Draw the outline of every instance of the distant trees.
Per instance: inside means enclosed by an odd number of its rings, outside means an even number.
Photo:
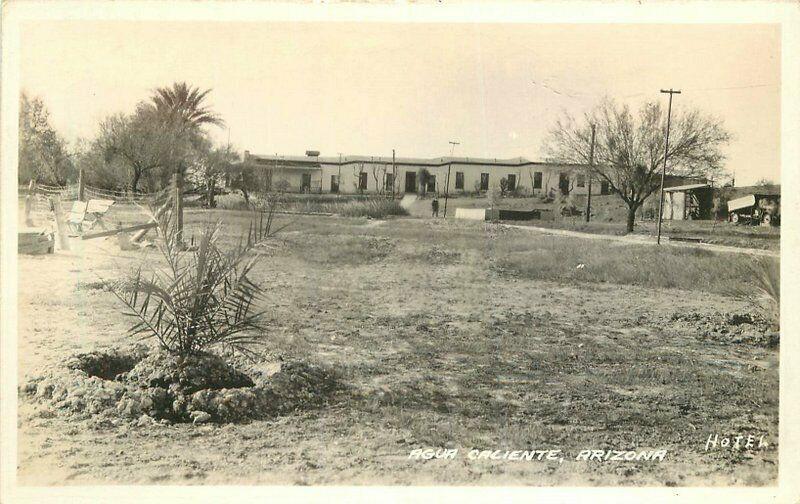
[[[49,112],[40,97],[29,98],[23,91],[20,97],[19,134],[19,150],[18,181],[22,183],[32,180],[43,183],[58,185],[66,185],[68,177],[72,176],[74,169],[69,151],[66,142],[55,130],[49,122]]]
[[[156,190],[168,184],[172,174],[179,171],[205,188],[208,203],[213,205],[213,191],[229,167],[221,160],[231,158],[230,148],[215,147],[203,128],[206,124],[223,125],[222,119],[203,104],[211,90],[202,91],[185,83],[176,83],[169,87],[158,88],[148,100],[140,102],[132,114],[119,113],[109,116],[101,121],[97,138],[89,144],[76,156],[88,179],[100,184],[114,184],[115,188],[121,185],[135,192],[143,188],[149,191]],[[120,185],[120,178],[126,181]]]
[[[645,103],[635,114],[627,105],[619,105],[608,98],[578,121],[567,113],[550,129],[544,148],[548,155],[560,162],[588,164],[591,136],[591,124],[595,125],[596,137],[592,175],[607,183],[612,191],[620,196],[628,207],[627,231],[633,231],[636,210],[660,187],[660,176],[664,158],[667,116],[658,102]],[[697,110],[679,111],[673,110],[667,160],[667,174],[688,176],[714,176],[721,173],[724,159],[721,148],[732,138],[718,119],[703,115]]]
[[[205,104],[211,90],[202,90],[182,82],[156,89],[149,98],[137,104],[134,111],[112,114],[101,120],[95,138],[77,141],[72,151],[49,123],[49,114],[41,99],[29,97],[22,92],[20,99],[21,111],[19,120],[20,140],[19,182],[23,183],[31,179],[50,184],[63,185],[81,168],[84,173],[84,179],[88,184],[104,189],[141,191],[155,191],[168,184],[173,173],[180,172],[193,184],[200,187],[208,205],[214,206],[214,195],[223,181],[232,182],[248,197],[247,186],[256,181],[252,173],[235,164],[240,160],[231,146],[216,146],[203,127],[209,125],[223,126],[223,120]]]

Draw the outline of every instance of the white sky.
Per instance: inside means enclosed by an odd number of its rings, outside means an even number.
[[[667,100],[658,89],[673,87],[684,92],[675,98],[674,108],[692,106],[722,118],[736,139],[726,148],[728,170],[736,172],[737,185],[746,185],[763,177],[780,181],[780,31],[775,25],[631,25],[260,23],[186,23],[64,21],[23,24],[21,82],[23,89],[46,100],[55,127],[69,140],[93,136],[100,120],[110,113],[129,112],[155,88],[183,80],[202,88],[212,88],[209,104],[226,120],[228,128],[211,130],[218,140],[255,153],[301,154],[307,149],[321,150],[322,155],[353,154],[390,156],[393,147],[399,156],[432,157],[450,154],[449,140],[461,141],[454,154],[475,157],[525,157],[541,160],[541,141],[561,109],[579,114],[606,94],[635,105],[644,100]]]

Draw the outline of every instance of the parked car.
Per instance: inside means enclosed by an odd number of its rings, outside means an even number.
[[[776,225],[780,225],[780,195],[765,195],[751,194],[746,196],[738,198],[728,201],[727,205],[728,209],[728,218],[730,222],[738,224],[761,225],[767,226]]]

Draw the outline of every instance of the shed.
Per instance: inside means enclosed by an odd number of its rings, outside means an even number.
[[[664,189],[664,197],[663,218],[673,220],[686,220],[707,219],[711,217],[711,212],[713,205],[713,189],[709,184],[703,183],[692,184],[669,187]]]

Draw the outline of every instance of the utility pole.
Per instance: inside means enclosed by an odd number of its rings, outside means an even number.
[[[589,160],[588,187],[586,212],[585,221],[590,223],[591,201],[592,180],[593,170],[594,157],[595,137],[595,124],[591,124],[591,138]]]
[[[658,222],[657,242],[660,246],[660,241],[663,215],[664,193],[664,185],[667,162],[669,143],[669,137],[671,121],[671,110],[673,95],[676,94],[681,94],[680,90],[674,90],[671,88],[668,90],[660,90],[661,93],[665,94],[669,94],[668,117],[665,146],[664,164],[663,166],[661,178],[660,198]]]
[[[396,177],[396,170],[395,153],[395,149],[393,149],[392,152],[392,169],[393,167],[392,176],[393,174],[392,181],[392,198],[394,199],[395,195]]]
[[[339,159],[338,169],[337,176],[337,192],[336,190],[337,195],[340,193],[341,177],[342,153],[340,152],[338,153]]]
[[[446,181],[445,194],[445,202],[443,216],[445,219],[447,215],[447,205],[449,193],[449,182],[452,163],[452,159],[454,152],[455,146],[461,143],[457,141],[449,141],[449,144],[451,144],[451,159],[448,165],[448,169]]]

